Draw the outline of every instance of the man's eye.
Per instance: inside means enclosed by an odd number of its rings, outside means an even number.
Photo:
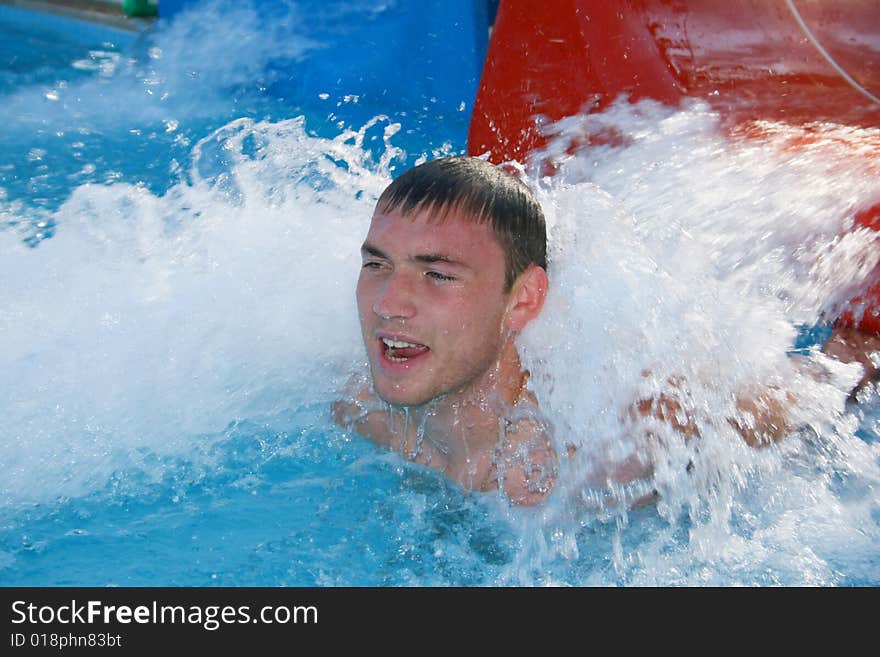
[[[381,267],[381,263],[374,261],[368,261],[363,263],[362,268],[365,269],[378,269]]]
[[[453,281],[457,279],[453,276],[447,275],[440,272],[434,271],[429,271],[425,273],[429,277],[439,281]]]

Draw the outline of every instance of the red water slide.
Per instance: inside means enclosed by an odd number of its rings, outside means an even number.
[[[543,141],[536,126],[543,119],[555,120],[584,111],[601,110],[623,93],[633,101],[648,98],[675,105],[687,96],[705,99],[732,123],[765,119],[795,123],[828,120],[839,124],[880,127],[880,0],[502,0],[495,21],[470,126],[468,149],[473,155],[489,152],[492,161],[521,160]]]
[[[579,113],[601,111],[624,93],[631,102],[649,98],[674,106],[687,97],[702,98],[718,111],[725,126],[741,136],[761,138],[762,121],[803,128],[789,141],[794,148],[810,142],[818,132],[812,127],[827,121],[836,125],[880,128],[880,0],[501,0],[493,29],[469,130],[468,152],[477,156],[488,152],[492,162],[526,161],[530,152],[544,144],[540,125]],[[880,334],[880,267],[866,293],[855,299],[839,321]],[[853,225],[880,229],[880,180],[876,193],[856,208]],[[880,133],[872,129],[852,143],[853,156],[880,159]]]

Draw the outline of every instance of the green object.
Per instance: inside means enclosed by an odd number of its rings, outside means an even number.
[[[130,17],[148,17],[157,16],[158,12],[158,0],[123,0],[122,7],[124,13]]]

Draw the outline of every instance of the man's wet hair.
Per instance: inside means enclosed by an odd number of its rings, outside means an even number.
[[[489,222],[503,250],[505,257],[505,287],[508,292],[519,275],[532,264],[546,269],[546,226],[541,206],[529,188],[517,178],[500,167],[480,158],[457,156],[431,160],[406,171],[393,181],[382,193],[375,209],[384,215],[394,211],[406,216],[425,210],[429,212],[431,220],[442,221],[451,211],[457,211],[479,223]]]

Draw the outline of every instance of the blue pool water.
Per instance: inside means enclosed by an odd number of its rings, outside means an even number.
[[[523,337],[521,348],[543,407],[561,435],[574,436],[583,458],[563,465],[560,489],[544,508],[513,509],[497,494],[466,494],[433,471],[411,464],[331,425],[328,408],[347,379],[364,368],[353,297],[360,245],[376,196],[395,173],[424,157],[463,152],[465,118],[341,97],[298,99],[280,95],[272,77],[279,61],[321,56],[314,43],[273,32],[251,3],[210,3],[143,32],[87,29],[0,6],[0,107],[4,116],[0,185],[0,585],[353,585],[380,586],[468,585],[774,585],[859,586],[880,584],[880,405],[873,389],[857,404],[845,404],[846,385],[855,372],[814,352],[825,334],[821,317],[873,264],[865,236],[837,237],[854,200],[876,195],[877,163],[852,161],[838,148],[841,138],[878,140],[878,133],[826,126],[830,139],[806,154],[781,149],[785,134],[758,144],[729,143],[708,107],[615,106],[602,115],[557,126],[559,154],[571,136],[612,125],[626,140],[563,159],[555,179],[532,179],[549,216],[552,290],[544,316]],[[586,510],[575,501],[594,454],[625,455],[637,432],[618,420],[628,401],[673,373],[688,377],[703,438],[687,445],[658,429],[657,504],[639,509]],[[731,389],[755,380],[796,389],[799,430],[772,449],[749,450],[720,419],[731,413]],[[821,383],[798,373],[788,355],[797,347],[828,371]],[[351,2],[351,12],[378,10],[381,2]]]

